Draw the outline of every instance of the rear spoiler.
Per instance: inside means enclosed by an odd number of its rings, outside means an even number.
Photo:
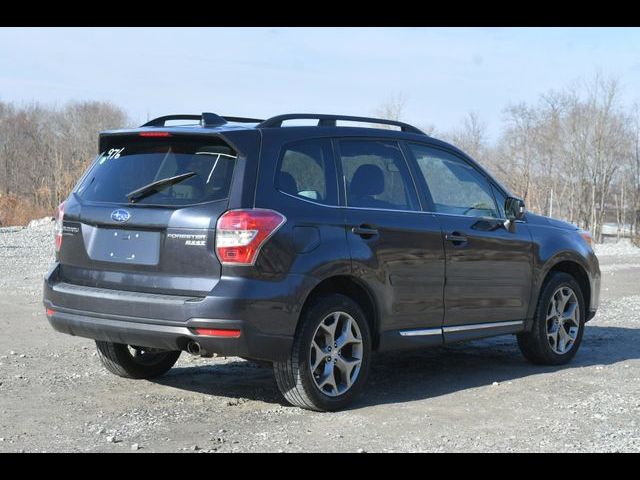
[[[221,142],[229,146],[239,155],[243,155],[248,151],[252,150],[251,146],[253,142],[248,139],[245,142],[242,136],[238,139],[238,135],[250,130],[231,131],[227,132],[215,131],[204,131],[199,129],[191,132],[190,129],[168,127],[168,130],[160,130],[156,133],[161,133],[176,138],[182,138],[186,137],[199,138],[206,137],[210,138],[215,137]],[[103,152],[110,148],[118,148],[118,139],[124,139],[129,140],[133,138],[148,135],[155,130],[147,128],[141,129],[134,129],[110,130],[99,132],[98,153]]]

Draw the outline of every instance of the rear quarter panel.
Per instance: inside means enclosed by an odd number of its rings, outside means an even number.
[[[263,133],[257,172],[255,179],[255,200],[251,207],[272,209],[284,215],[287,220],[277,232],[265,243],[257,259],[255,268],[233,267],[223,266],[223,275],[257,279],[275,282],[289,282],[291,286],[290,294],[283,301],[284,309],[291,319],[297,319],[308,293],[323,280],[333,276],[351,274],[351,260],[346,238],[343,209],[309,202],[291,196],[277,190],[274,183],[276,170],[283,146],[289,142],[297,139],[298,133],[297,129],[275,128]],[[307,134],[299,131],[300,138],[312,138]]]

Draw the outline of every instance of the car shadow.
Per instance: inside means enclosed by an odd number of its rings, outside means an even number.
[[[209,395],[229,398],[231,404],[247,399],[279,404],[288,405],[282,397],[277,387],[271,366],[256,363],[234,357],[223,363],[203,364],[191,366],[176,366],[163,376],[152,380],[154,383],[179,389]]]
[[[560,366],[542,366],[530,364],[521,355],[514,336],[509,335],[405,352],[378,353],[373,356],[369,379],[362,394],[349,409],[383,404],[404,402],[436,397],[464,390],[556,371],[600,365],[608,365],[631,359],[640,359],[640,329],[603,326],[587,326],[578,355],[568,364]],[[229,398],[232,403],[241,399],[255,400],[283,405],[288,405],[279,392],[270,367],[238,359],[221,364],[176,367],[163,377],[153,380],[159,384],[188,391]]]

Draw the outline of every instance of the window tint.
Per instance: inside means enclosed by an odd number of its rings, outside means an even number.
[[[446,152],[420,145],[409,145],[414,155],[430,192],[436,212],[472,216],[500,217],[495,203],[490,185],[484,176],[467,163]]]
[[[341,140],[340,145],[340,150],[343,173],[345,178],[347,197],[347,205],[354,207],[405,210],[420,210],[415,189],[408,168],[399,146],[396,142],[360,140]]]
[[[328,140],[309,140],[290,145],[284,151],[276,177],[276,186],[280,191],[319,203],[333,205],[337,204],[336,180],[334,163],[332,159],[331,146]]]
[[[118,140],[99,156],[79,185],[75,192],[83,200],[114,203],[128,203],[127,194],[153,182],[191,172],[196,174],[172,185],[161,188],[140,199],[135,203],[171,206],[180,206],[224,199],[228,196],[236,158],[235,153],[225,144],[217,144],[215,140],[210,139],[206,141],[174,138],[161,139],[133,137]]]

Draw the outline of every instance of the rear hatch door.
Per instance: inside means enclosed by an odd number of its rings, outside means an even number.
[[[138,134],[115,136],[102,143],[106,147],[82,178],[65,206],[63,240],[59,256],[61,280],[76,285],[163,294],[203,296],[213,288],[219,279],[221,267],[214,250],[215,225],[218,218],[227,208],[237,153],[217,135],[174,135],[163,132],[154,133],[153,137]]]

